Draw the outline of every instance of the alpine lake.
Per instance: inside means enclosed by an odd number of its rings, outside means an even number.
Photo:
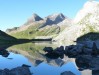
[[[29,67],[29,69],[31,73],[31,75],[65,75],[67,74],[62,74],[63,72],[68,71],[73,73],[73,75],[96,75],[92,73],[92,70],[86,69],[82,71],[80,71],[78,67],[75,65],[77,65],[75,61],[75,58],[69,58],[68,56],[64,55],[64,58],[59,58],[53,59],[46,56],[45,55],[46,53],[43,49],[46,47],[52,47],[54,49],[58,47],[54,45],[50,42],[30,42],[28,43],[19,44],[11,46],[10,46],[6,49],[3,51],[2,49],[2,45],[0,49],[1,49],[0,54],[0,69],[2,70],[7,69],[12,70],[10,69],[16,68],[20,66],[25,65],[25,66],[28,65]],[[82,65],[84,64],[79,64]],[[28,73],[27,75],[29,75]]]

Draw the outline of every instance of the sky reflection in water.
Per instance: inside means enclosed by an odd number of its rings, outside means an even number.
[[[44,62],[43,62],[37,66],[34,66],[27,58],[20,54],[15,54],[11,52],[10,53],[10,54],[7,58],[0,56],[0,62],[1,66],[0,64],[0,69],[5,69],[6,68],[10,69],[23,65],[21,64],[26,64],[31,66],[30,71],[31,69],[31,73],[35,73],[32,75],[61,75],[59,74],[65,71],[71,71],[75,74],[78,75],[82,75],[80,73],[75,66],[76,65],[72,62],[69,62],[60,67],[53,66],[48,64]]]

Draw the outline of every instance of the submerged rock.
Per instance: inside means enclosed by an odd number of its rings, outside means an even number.
[[[76,75],[70,71],[66,71],[62,73],[60,74],[62,75]]]
[[[10,70],[8,69],[0,70],[0,75],[32,75],[29,69],[30,68],[26,66],[22,66],[20,67],[14,68]]]

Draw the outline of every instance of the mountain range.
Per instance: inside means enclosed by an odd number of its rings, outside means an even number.
[[[42,18],[36,14],[33,14],[32,17],[29,18],[26,23],[25,22],[22,26],[18,27],[15,27],[11,29],[7,29],[6,32],[11,35],[17,38],[24,38],[31,39],[36,37],[37,36],[50,36],[54,37],[64,30],[64,28],[70,26],[72,20],[65,16],[61,13],[55,13],[57,14],[53,14],[48,16],[44,18]]]
[[[12,36],[17,38],[21,38],[32,39],[38,36],[52,36],[54,40],[58,42],[64,44],[62,43],[70,44],[74,42],[72,41],[76,41],[77,38],[91,32],[95,32],[98,33],[99,31],[99,2],[95,1],[89,1],[87,2],[86,2],[81,10],[79,11],[78,12],[75,18],[73,19],[71,19],[61,13],[56,13],[48,16],[44,18],[42,18],[36,14],[33,14],[23,25],[19,27],[15,27],[11,29],[7,29],[6,32],[8,34]],[[90,37],[86,38],[87,39]],[[99,37],[95,37],[98,38],[99,38]]]

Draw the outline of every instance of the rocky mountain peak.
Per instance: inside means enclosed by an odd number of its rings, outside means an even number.
[[[32,16],[33,17],[28,18],[30,19],[28,20],[37,21],[43,20],[41,17],[34,13]]]
[[[61,22],[67,18],[66,16],[65,16],[61,13],[54,13],[56,14],[49,15],[49,16],[45,18],[46,24],[47,25],[57,24]]]
[[[50,15],[46,18],[48,18],[53,21],[55,21],[57,19],[64,20],[66,17],[61,13],[57,13]]]
[[[34,13],[27,21],[26,25],[30,23],[38,21],[43,20],[41,17]]]

